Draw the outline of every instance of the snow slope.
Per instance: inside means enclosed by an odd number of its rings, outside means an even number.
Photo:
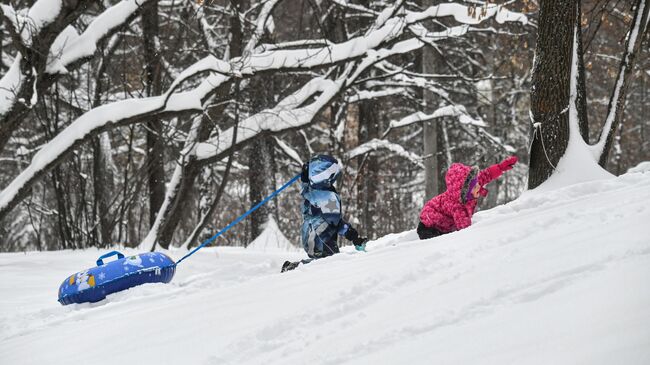
[[[91,265],[101,251],[0,254],[0,364],[479,364],[650,364],[650,172],[640,171],[617,178],[590,182],[542,193],[528,192],[516,201],[476,215],[472,228],[427,241],[418,241],[413,231],[391,235],[370,243],[366,254],[344,248],[343,253],[279,275],[282,261],[301,257],[301,253],[220,248],[203,250],[181,264],[172,284],[151,284],[113,295],[94,305],[61,306],[55,301],[58,284],[70,274]],[[171,252],[177,259],[183,252]]]

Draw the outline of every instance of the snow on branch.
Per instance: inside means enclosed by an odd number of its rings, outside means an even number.
[[[30,7],[26,15],[19,14],[22,12],[17,11],[10,5],[0,4],[0,14],[8,20],[14,29],[14,32],[19,34],[23,45],[28,48],[31,47],[34,38],[38,36],[43,28],[54,21],[59,15],[63,7],[62,0],[39,0]]]
[[[284,99],[273,108],[264,110],[242,121],[237,129],[237,144],[245,142],[265,131],[274,132],[297,128],[309,123],[324,106],[339,92],[345,81],[340,78],[335,81],[322,78],[317,78],[310,81],[293,94]],[[215,159],[231,148],[233,128],[229,128],[214,138],[205,142],[198,143],[196,147],[196,154],[199,159]],[[313,102],[305,106],[300,106],[311,98],[316,98]]]
[[[275,68],[305,68],[352,59],[360,55],[365,55],[349,78],[340,77],[336,82],[322,78],[313,79],[302,88],[279,103],[275,108],[265,110],[244,120],[238,129],[237,142],[242,143],[265,131],[276,132],[299,127],[311,122],[317,111],[326,106],[345,84],[350,84],[369,67],[393,55],[402,54],[421,48],[425,43],[415,38],[409,39],[395,43],[388,48],[379,48],[385,41],[396,38],[408,26],[407,16],[379,22],[385,24],[364,36],[357,37],[345,42],[322,48],[264,52],[253,56],[240,69],[242,74]],[[197,145],[197,158],[215,160],[231,147],[232,129],[228,129],[215,138]],[[468,116],[464,107],[455,106],[440,109],[434,117],[451,116],[458,117],[461,122],[478,126],[486,126],[482,121],[475,120]],[[456,14],[457,7],[450,8],[440,5],[440,12],[430,9],[421,13],[410,13],[412,23],[426,19],[425,12],[429,17],[452,15],[466,21],[470,19]],[[476,23],[503,12],[502,19],[523,19],[512,15],[503,7],[488,7],[492,10],[479,20],[472,18]],[[305,107],[297,107],[313,97],[317,99]],[[467,13],[467,7],[462,7]],[[229,72],[223,68],[222,72]],[[234,59],[234,65],[238,62]]]
[[[407,12],[405,16],[377,19],[374,27],[365,34],[344,42],[323,47],[288,50],[275,50],[262,52],[252,55],[239,65],[241,74],[247,74],[265,70],[278,69],[311,68],[335,64],[346,60],[360,57],[385,44],[396,39],[402,35],[407,27],[430,18],[453,16],[458,22],[466,24],[478,24],[492,17],[499,22],[516,21],[526,24],[527,18],[523,14],[509,11],[504,7],[491,4],[487,5],[484,15],[476,13],[471,15],[468,7],[459,4],[449,3],[430,7],[422,12]],[[399,42],[391,52],[404,53],[422,46],[419,39],[411,39],[405,42]],[[382,14],[392,14],[393,8],[389,7]]]
[[[276,132],[297,128],[307,124],[343,90],[353,84],[356,79],[371,66],[393,55],[402,54],[421,48],[424,44],[420,39],[412,38],[392,43],[403,35],[408,26],[432,17],[453,16],[457,21],[472,24],[476,24],[495,15],[498,22],[513,20],[525,22],[525,16],[511,12],[502,7],[488,5],[486,13],[480,16],[469,16],[468,7],[456,4],[448,3],[432,7],[420,13],[410,12],[403,16],[379,19],[374,23],[381,26],[362,35],[341,43],[312,48],[266,51],[224,62],[209,55],[184,71],[164,95],[139,99],[129,99],[104,105],[86,112],[44,146],[33,158],[29,166],[18,175],[0,194],[0,218],[16,205],[38,178],[59,162],[68,152],[88,138],[115,125],[126,125],[139,122],[142,118],[171,112],[192,111],[198,112],[203,110],[202,103],[220,86],[234,77],[250,75],[263,71],[301,69],[330,66],[334,64],[347,62],[345,69],[335,81],[322,77],[313,79],[293,94],[285,98],[273,108],[264,110],[244,120],[237,130],[237,144],[242,143],[265,131]],[[233,130],[228,129],[209,141],[195,144],[197,158],[212,161],[219,158],[231,147]],[[173,92],[184,80],[207,70],[211,73],[196,88],[185,92]],[[96,29],[78,37],[94,40],[114,23],[106,19],[97,23]],[[78,47],[70,48],[69,60],[80,57],[92,47],[82,42]],[[123,21],[135,3],[127,1],[116,16]],[[479,123],[456,109],[448,112],[454,114],[464,122],[474,124]],[[381,14],[393,14],[392,10]]]
[[[39,0],[27,11],[23,11],[28,14],[22,18],[8,5],[0,5],[0,11],[4,17],[10,16],[16,19],[13,24],[20,25],[22,42],[24,47],[35,46],[33,52],[20,51],[9,71],[0,80],[0,149],[4,148],[8,139],[24,118],[37,99],[37,91],[40,86],[45,86],[54,79],[48,78],[44,74],[68,73],[67,68],[74,63],[93,56],[98,42],[109,35],[136,15],[136,11],[146,0],[125,0],[106,10],[93,20],[86,30],[80,36],[70,24],[81,14],[82,2],[70,2],[59,0]],[[47,32],[41,36],[41,29],[47,26]],[[38,56],[47,54],[47,58]]]
[[[460,123],[480,127],[484,127],[488,126],[480,119],[474,119],[470,116],[468,114],[464,106],[460,105],[448,105],[440,108],[429,114],[418,112],[412,114],[397,121],[391,121],[389,127],[390,128],[400,128],[415,123],[431,121],[431,120],[444,117],[457,117]]]
[[[344,8],[361,12],[362,13],[366,13],[375,16],[379,15],[379,13],[378,12],[371,9],[358,4],[353,4],[346,0],[329,0],[332,2]]]
[[[65,45],[59,49],[53,49],[50,53],[51,62],[48,62],[46,72],[52,74],[61,73],[65,74],[69,71],[65,68],[71,64],[85,58],[93,56],[100,41],[128,22],[137,15],[143,4],[150,0],[123,0],[104,11],[91,22],[81,35],[76,36],[71,36],[71,31],[77,33],[71,25],[58,36],[56,42],[62,43]]]
[[[527,17],[521,13],[511,11],[501,5],[493,4],[487,4],[481,7],[469,7],[455,3],[446,3],[430,7],[422,12],[409,12],[407,15],[407,23],[413,24],[429,18],[453,17],[459,23],[473,25],[478,24],[489,18],[493,17],[498,23],[502,24],[506,22],[519,22],[524,25],[528,23]]]
[[[220,75],[213,74],[205,80],[196,88],[190,91],[179,93],[173,93],[174,89],[185,79],[181,77],[175,81],[165,94],[160,96],[137,99],[128,99],[100,106],[85,113],[78,118],[46,144],[34,156],[29,166],[24,170],[6,187],[0,193],[0,217],[15,205],[20,198],[36,179],[56,164],[62,157],[76,146],[91,136],[108,129],[113,125],[124,125],[135,122],[146,116],[167,112],[188,111],[203,111],[202,102],[213,89],[212,85],[220,85],[225,78]],[[188,77],[194,74],[189,72],[182,75]]]
[[[5,114],[11,109],[18,91],[20,88],[24,79],[21,72],[20,67],[22,55],[18,54],[15,58],[13,63],[5,75],[0,80],[0,116]]]
[[[350,159],[366,154],[373,151],[383,150],[387,150],[400,157],[407,159],[412,163],[422,168],[424,168],[421,157],[416,154],[406,151],[401,145],[390,142],[386,140],[377,139],[373,139],[358,146],[345,154],[345,158],[349,160]]]
[[[297,165],[302,165],[303,163],[299,153],[280,138],[274,136],[275,141],[285,154],[299,164]]]
[[[257,17],[256,27],[247,44],[243,52],[244,55],[248,55],[252,54],[255,48],[265,33],[266,27],[267,22],[271,20],[271,14],[273,10],[280,0],[265,0],[263,5]]]
[[[508,144],[504,144],[501,138],[495,136],[486,131],[486,130],[482,128],[480,129],[479,130],[479,134],[483,136],[493,145],[502,148],[505,152],[513,154],[517,152],[515,148]]]
[[[453,38],[457,38],[463,36],[467,33],[469,29],[469,25],[464,24],[457,26],[447,28],[441,31],[431,32],[425,27],[421,24],[418,23],[410,26],[409,29],[420,39],[426,43],[431,44],[437,41],[444,39]]]
[[[437,95],[451,103],[449,93],[445,90],[437,83],[426,78],[425,75],[414,75],[407,73],[402,69],[397,68],[385,61],[384,62],[380,62],[375,65],[376,68],[392,75],[388,80],[382,82],[384,85],[418,87],[424,89]],[[375,81],[368,84],[371,86],[379,86],[380,82]],[[434,75],[426,75],[427,76],[436,76]]]
[[[608,140],[612,139],[618,124],[618,119],[620,119],[625,102],[625,94],[629,78],[632,74],[635,56],[650,22],[650,16],[648,8],[649,5],[647,0],[642,0],[638,2],[632,27],[629,31],[626,36],[625,50],[621,62],[614,89],[611,97],[609,101],[608,113],[598,141],[591,147],[594,157],[601,160],[601,164],[604,164],[602,157],[607,147]]]
[[[198,25],[209,48],[212,53],[216,52],[220,44],[213,34],[214,30],[212,25],[209,24],[204,11],[204,7],[200,4],[192,0],[186,0],[189,5],[191,6],[198,21]],[[161,3],[159,1],[159,6]]]
[[[391,96],[400,95],[408,95],[408,90],[404,87],[389,87],[382,90],[376,91],[362,90],[346,98],[346,102],[353,103],[358,102],[363,100],[367,100],[374,99]]]

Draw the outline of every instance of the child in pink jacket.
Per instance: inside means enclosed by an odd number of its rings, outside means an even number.
[[[486,196],[488,192],[483,186],[496,179],[505,171],[512,169],[514,165],[518,161],[516,156],[512,156],[497,164],[491,166],[480,172],[477,167],[472,167],[459,163],[452,164],[445,175],[447,190],[441,194],[436,196],[427,202],[421,212],[419,224],[417,230],[420,239],[427,239],[451,232],[463,229],[471,225],[471,218],[474,212],[479,196]]]

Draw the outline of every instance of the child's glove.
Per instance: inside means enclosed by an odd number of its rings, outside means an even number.
[[[353,241],[354,246],[357,251],[361,251],[365,252],[366,250],[366,243],[368,242],[368,238],[366,237],[358,237],[357,239]]]
[[[498,165],[502,172],[505,171],[511,170],[516,163],[518,162],[518,158],[516,156],[512,156],[508,158],[507,158],[498,164]]]
[[[347,231],[345,235],[345,238],[351,241],[354,245],[356,250],[359,251],[365,251],[365,246],[368,239],[367,237],[361,237],[355,229],[350,226]]]

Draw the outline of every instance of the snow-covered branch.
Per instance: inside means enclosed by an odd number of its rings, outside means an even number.
[[[596,159],[598,159],[601,166],[605,165],[607,161],[608,151],[612,143],[614,135],[622,117],[625,101],[626,91],[635,63],[635,59],[650,21],[650,5],[648,1],[638,0],[633,22],[630,29],[627,34],[625,44],[625,48],[616,80],[609,103],[607,116],[599,138],[595,145],[592,146],[592,151]]]
[[[377,139],[373,139],[351,150],[345,154],[345,158],[348,160],[368,153],[373,151],[386,150],[391,152],[398,156],[406,159],[421,168],[423,168],[422,158],[416,154],[406,151],[401,145],[385,140]]]
[[[73,26],[66,27],[56,39],[50,51],[46,72],[50,74],[62,73],[64,74],[68,72],[67,67],[82,60],[93,56],[99,43],[118,29],[127,24],[138,15],[142,5],[151,0],[124,0],[110,7],[97,16],[79,36]]]
[[[257,17],[256,27],[247,44],[243,52],[245,56],[253,53],[255,48],[258,44],[260,40],[263,36],[267,28],[267,23],[272,22],[272,12],[280,0],[265,0],[263,5]]]
[[[390,121],[390,128],[400,128],[414,123],[427,122],[436,119],[446,117],[454,117],[458,119],[460,123],[481,127],[486,127],[486,124],[481,120],[472,118],[467,112],[464,106],[460,105],[450,105],[439,108],[430,114],[419,112],[414,113],[399,120]]]
[[[109,8],[94,19],[80,36],[71,25],[81,14],[86,3],[82,1],[70,2],[59,0],[39,0],[27,11],[27,15],[23,18],[8,5],[0,6],[1,15],[14,25],[20,25],[21,44],[18,48],[20,52],[9,71],[0,80],[0,152],[15,130],[20,124],[36,101],[39,91],[47,88],[55,79],[45,74],[67,73],[74,64],[79,64],[93,55],[99,42],[111,35],[135,16],[140,6],[148,0],[125,0]],[[43,27],[47,27],[47,32],[41,33]],[[30,47],[30,52],[26,51],[25,47]]]
[[[399,4],[380,13],[373,27],[363,34],[340,43],[310,44],[304,48],[286,49],[268,49],[254,48],[256,52],[226,61],[220,60],[210,54],[184,70],[163,96],[128,99],[104,105],[86,112],[40,149],[31,162],[0,194],[0,219],[28,194],[31,186],[50,169],[58,164],[69,152],[91,137],[115,127],[136,123],[155,115],[156,119],[185,112],[194,113],[203,112],[203,103],[221,87],[238,78],[246,78],[261,73],[322,68],[336,66],[338,73],[314,78],[272,107],[258,112],[240,122],[234,139],[233,128],[224,130],[215,137],[204,142],[188,140],[182,156],[193,156],[204,163],[220,160],[233,148],[246,143],[261,133],[277,133],[302,127],[312,122],[338,95],[356,82],[368,69],[392,56],[411,52],[424,46],[424,42],[416,37],[404,37],[408,28],[424,20],[437,17],[451,17],[463,24],[477,24],[491,17],[499,22],[510,21],[525,22],[526,18],[522,15],[492,4],[487,5],[485,14],[471,14],[466,6],[446,2],[420,12],[401,11]],[[97,42],[129,19],[142,2],[124,1],[114,6],[101,15],[79,36],[69,32],[59,48],[58,66],[52,66],[51,72],[63,72],[64,68],[94,52]],[[189,91],[176,92],[187,80],[206,74],[198,85]],[[274,1],[267,1],[261,10],[257,31],[264,25],[263,15],[268,18]],[[449,109],[448,113],[474,125],[481,124],[457,109]],[[169,190],[177,183],[185,160],[181,160],[171,180]],[[258,42],[251,38],[251,49]],[[158,232],[150,232],[149,237],[155,237]],[[232,95],[226,95],[225,100],[229,100]],[[174,204],[170,197],[168,204]],[[113,19],[105,14],[113,14]]]

